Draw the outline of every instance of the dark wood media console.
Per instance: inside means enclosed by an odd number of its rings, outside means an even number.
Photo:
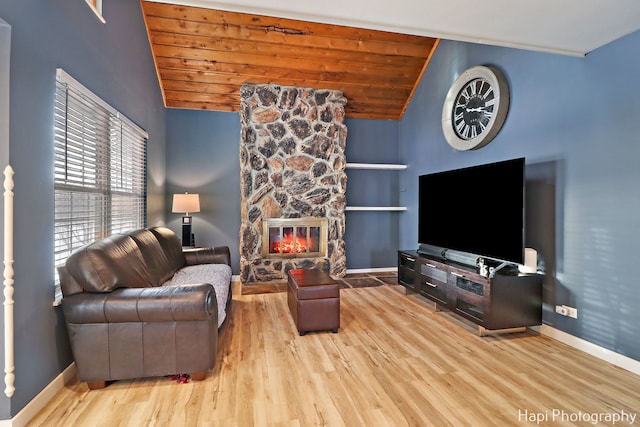
[[[515,266],[505,267],[497,271],[493,277],[485,277],[479,274],[476,268],[424,256],[414,251],[398,251],[398,280],[408,291],[417,293],[435,302],[438,307],[450,310],[479,325],[479,334],[483,335],[495,332],[504,332],[521,330],[528,326],[540,325],[542,321],[542,288],[543,276],[538,274],[521,274]]]

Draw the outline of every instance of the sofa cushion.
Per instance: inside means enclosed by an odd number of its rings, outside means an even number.
[[[167,265],[167,270],[170,270],[172,275],[186,264],[185,257],[183,253],[181,242],[176,233],[165,227],[151,227],[147,229],[153,233],[158,241],[166,259]],[[170,276],[159,282],[162,283],[170,278]]]
[[[167,256],[156,236],[152,231],[145,229],[140,229],[128,233],[134,240],[138,246],[142,254],[144,260],[153,280],[153,286],[158,286],[171,278],[175,272],[180,266],[181,257],[179,257],[172,262]]]
[[[230,289],[229,285],[232,275],[231,267],[225,264],[203,264],[184,267],[177,271],[171,279],[163,284],[163,287],[168,286],[179,286],[183,285],[208,283],[214,286],[218,310],[218,326],[219,328],[226,318],[226,304]]]
[[[74,253],[68,258],[65,265],[69,273],[86,292],[109,292],[120,287],[153,287],[154,280],[147,267],[141,252],[135,241],[129,235],[112,235],[112,236],[85,246]]]
[[[68,271],[66,266],[62,265],[57,268],[61,289],[64,296],[68,296],[84,292],[84,289],[82,287]]]

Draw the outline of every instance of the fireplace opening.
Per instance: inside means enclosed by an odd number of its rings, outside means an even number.
[[[272,218],[263,220],[263,257],[268,258],[316,257],[326,257],[327,229],[327,218],[318,218],[310,217],[308,218]]]
[[[320,227],[306,227],[270,227],[269,232],[269,253],[278,253],[282,254],[297,253],[319,252],[319,241]]]

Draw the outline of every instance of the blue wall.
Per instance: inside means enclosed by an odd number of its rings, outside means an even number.
[[[167,160],[166,164],[167,184],[166,188],[167,226],[181,235],[181,213],[171,213],[172,194],[177,193],[196,193],[200,194],[201,212],[192,214],[196,246],[230,246],[233,273],[237,274],[239,270],[240,189],[239,143],[240,139],[240,116],[236,113],[168,109],[166,114],[167,120]]]
[[[399,244],[398,229],[403,213],[383,211],[346,211],[345,241],[348,269],[386,268],[395,266]],[[398,137],[399,121],[364,120],[360,119],[347,119],[345,123],[348,129],[346,152],[347,161],[353,163],[398,163]],[[402,171],[347,169],[347,206],[399,206],[399,177]]]
[[[53,307],[54,293],[53,223],[54,215],[53,152],[53,111],[56,68],[60,67],[143,128],[149,133],[149,223],[156,223],[164,220],[164,109],[139,4],[129,0],[104,1],[104,15],[108,24],[101,24],[84,1],[72,0],[47,1],[23,0],[0,2],[0,15],[11,27],[9,162],[15,170],[15,307],[15,393],[11,400],[0,394],[0,419],[11,418],[60,373],[72,361],[61,309]]]
[[[638,118],[640,114],[640,97],[633,95],[632,83],[640,73],[640,33],[636,33],[599,49],[584,58],[575,58],[503,48],[442,41],[400,125],[400,160],[410,165],[409,171],[400,176],[401,202],[410,207],[400,224],[400,247],[414,249],[417,245],[417,177],[421,174],[524,156],[527,160],[527,225],[526,236],[527,244],[539,250],[550,271],[546,280],[544,322],[553,327],[640,361],[640,337],[636,327],[640,322],[640,291],[634,265],[640,257],[640,223],[637,218],[640,211],[640,140],[638,134]],[[479,151],[458,152],[450,148],[444,139],[441,127],[442,105],[448,89],[459,74],[469,67],[482,64],[494,64],[505,73],[510,84],[511,106],[505,125],[494,141]],[[578,320],[555,315],[554,304],[567,304],[578,307]]]

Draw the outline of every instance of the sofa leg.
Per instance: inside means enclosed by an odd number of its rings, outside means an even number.
[[[206,375],[206,372],[204,371],[200,371],[198,372],[194,372],[190,374],[190,378],[193,380],[197,381],[201,381],[205,379]]]
[[[92,390],[102,389],[106,387],[106,381],[96,381],[92,382],[87,382],[88,387],[91,391]]]

